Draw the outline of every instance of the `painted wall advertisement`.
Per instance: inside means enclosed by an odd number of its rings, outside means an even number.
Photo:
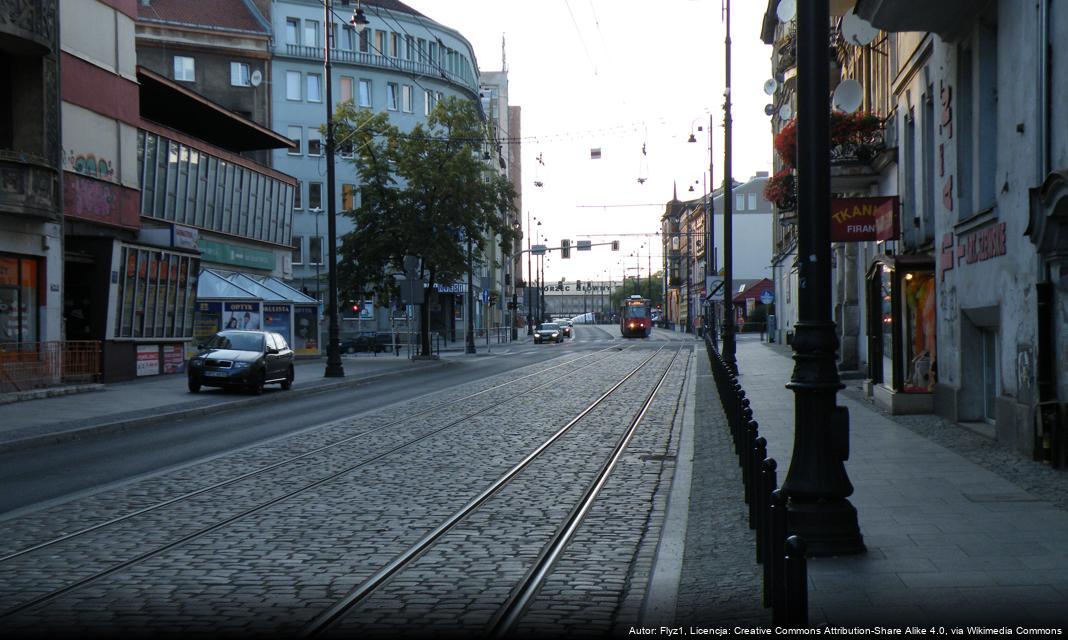
[[[298,355],[318,355],[320,351],[319,340],[319,312],[317,306],[307,305],[294,305],[294,334],[292,345],[294,353]]]
[[[260,330],[261,326],[260,321],[260,303],[256,302],[224,302],[224,329],[256,330]]]
[[[264,303],[263,308],[263,324],[264,330],[279,333],[292,345],[292,338],[290,328],[290,304],[274,304]]]
[[[136,376],[158,375],[160,372],[160,354],[158,345],[138,345],[136,355]]]

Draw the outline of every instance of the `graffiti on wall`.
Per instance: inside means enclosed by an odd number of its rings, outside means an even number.
[[[77,153],[72,150],[66,150],[64,157],[64,169],[89,177],[111,181],[115,182],[115,172],[113,162],[102,157],[98,157],[92,153]]]

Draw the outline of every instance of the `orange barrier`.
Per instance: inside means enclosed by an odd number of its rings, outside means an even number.
[[[101,347],[100,341],[50,341],[42,342],[0,343],[0,392],[14,392],[59,385],[93,383],[100,379]]]

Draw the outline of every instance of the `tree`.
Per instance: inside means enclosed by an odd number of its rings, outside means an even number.
[[[612,310],[617,310],[622,307],[623,299],[637,293],[650,300],[651,307],[655,307],[664,303],[663,294],[663,272],[656,272],[651,278],[647,276],[642,277],[640,284],[636,283],[636,277],[627,278],[621,287],[613,292],[610,297]]]
[[[410,254],[422,258],[421,276],[428,296],[436,283],[452,283],[480,262],[486,242],[496,240],[506,255],[515,235],[506,218],[514,208],[515,191],[511,184],[482,161],[482,150],[486,144],[486,126],[471,102],[450,97],[440,101],[425,122],[404,133],[390,123],[387,115],[357,108],[351,101],[340,103],[335,114],[335,136],[354,152],[351,160],[362,182],[358,207],[344,213],[354,220],[355,229],[341,238],[339,272],[348,291],[391,291],[396,288],[391,274],[403,271],[403,257]],[[430,355],[428,304],[420,307],[421,354]],[[467,240],[474,246],[474,265],[468,265]]]

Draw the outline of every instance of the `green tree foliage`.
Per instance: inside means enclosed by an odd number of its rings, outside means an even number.
[[[425,124],[419,124],[406,134],[390,124],[387,115],[357,108],[351,101],[339,104],[335,116],[335,137],[351,146],[360,189],[359,206],[344,213],[354,220],[355,229],[341,238],[339,270],[345,292],[386,291],[395,287],[392,274],[403,271],[403,256],[414,255],[422,258],[422,278],[428,295],[437,283],[452,284],[468,271],[468,238],[473,246],[473,256],[476,268],[486,242],[496,238],[506,255],[515,235],[508,223],[508,213],[514,210],[515,191],[507,179],[492,170],[482,158],[486,142],[486,125],[471,102],[448,97],[438,102]],[[430,355],[428,304],[420,307],[421,352]]]
[[[627,278],[624,282],[623,286],[613,292],[611,296],[611,309],[616,310],[621,309],[623,299],[635,294],[639,294],[651,301],[651,306],[655,308],[659,305],[663,305],[663,272],[657,272],[651,277],[642,277],[639,284],[636,277]]]

